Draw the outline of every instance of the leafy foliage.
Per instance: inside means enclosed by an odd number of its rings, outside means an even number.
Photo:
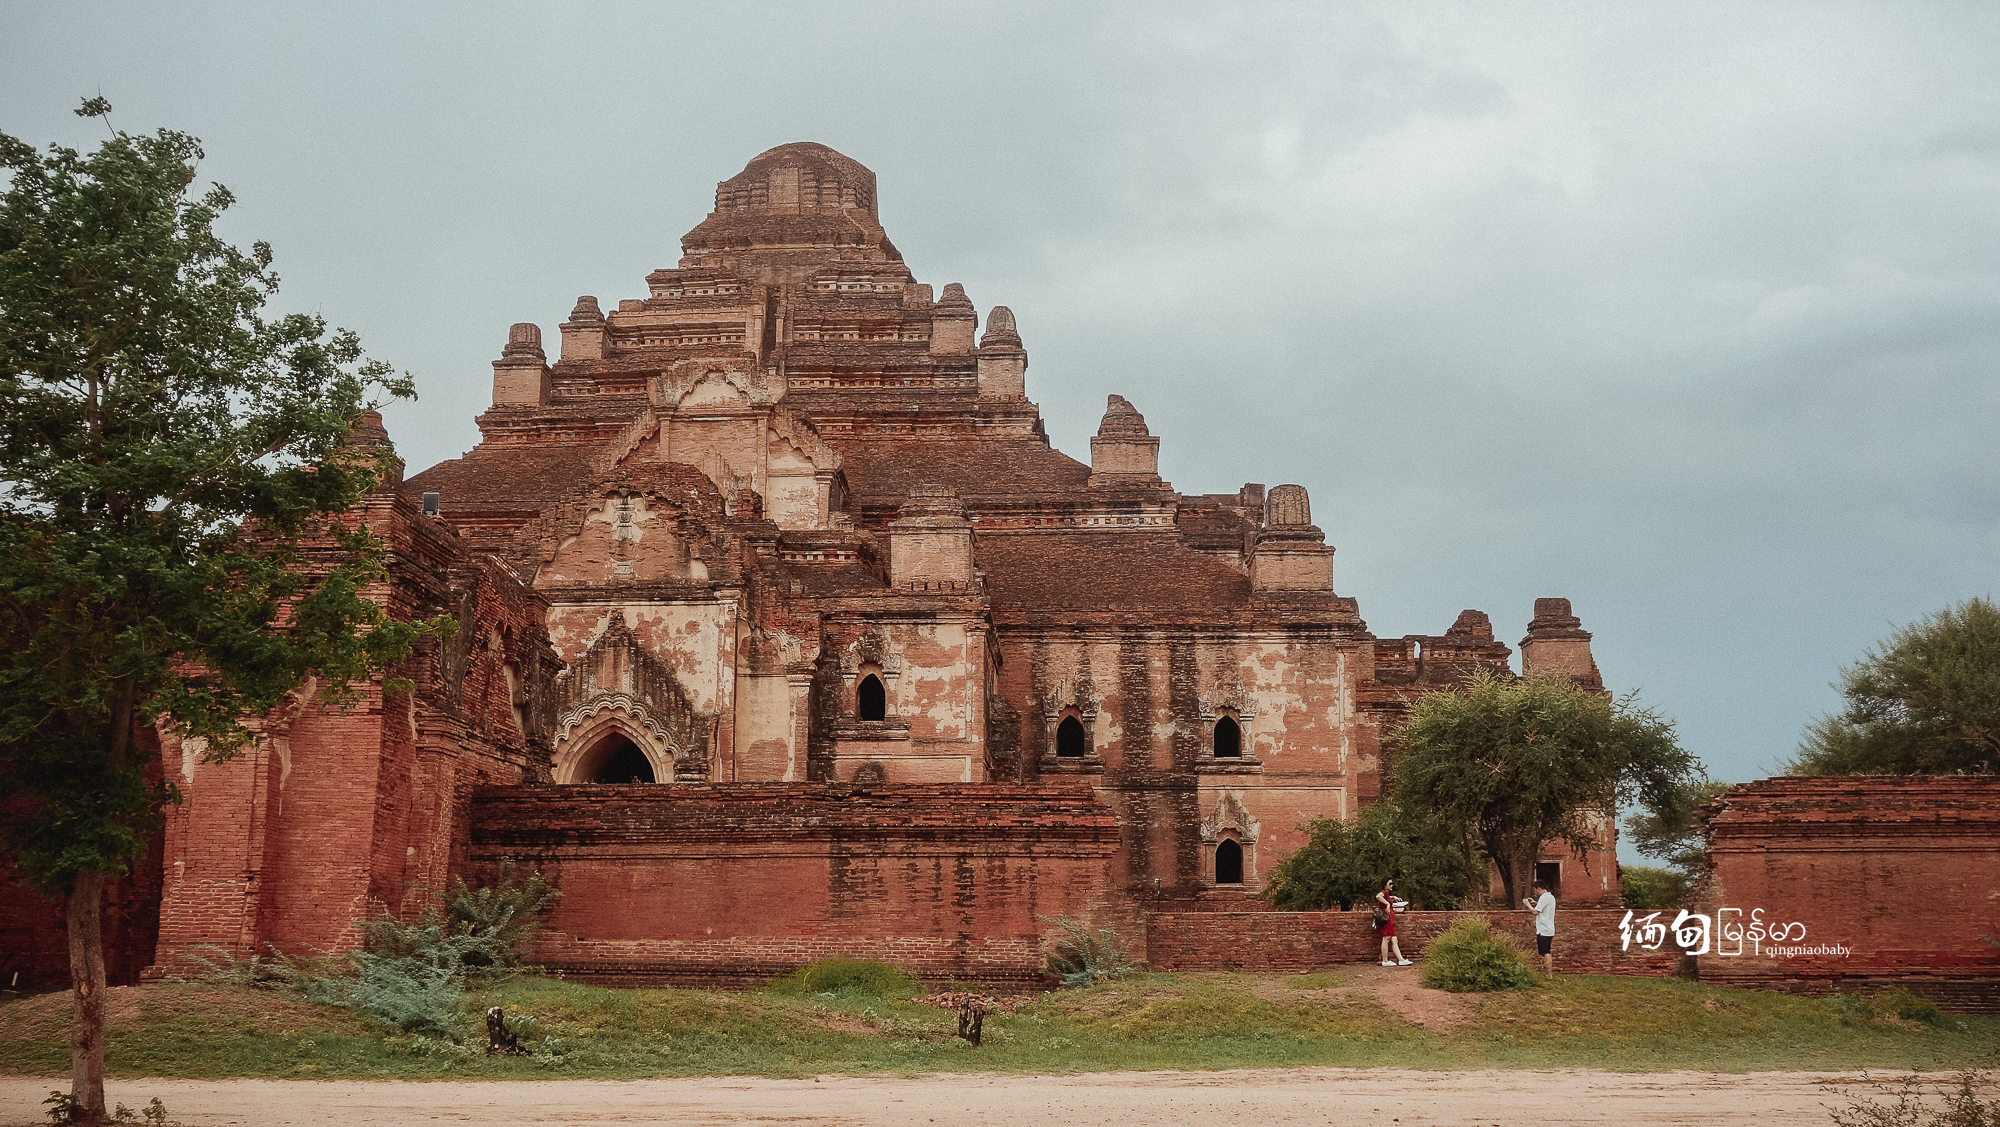
[[[1107,928],[1092,930],[1071,917],[1061,916],[1051,919],[1039,916],[1035,917],[1058,928],[1061,933],[1048,951],[1047,970],[1066,986],[1075,988],[1115,979],[1134,973],[1140,968],[1131,959],[1129,946],[1115,930]]]
[[[204,969],[201,980],[220,985],[280,986],[305,1001],[344,1008],[371,1024],[415,1035],[436,1035],[454,1043],[463,1034],[456,1012],[463,989],[503,980],[521,965],[523,952],[541,914],[561,896],[537,871],[520,878],[509,860],[495,885],[470,888],[461,878],[442,908],[430,907],[413,923],[382,915],[361,925],[368,949],[336,956],[293,956],[269,947],[269,953],[236,958],[224,949],[204,945],[191,959]]]
[[[1619,869],[1621,881],[1623,907],[1634,910],[1664,909],[1678,906],[1691,884],[1688,875],[1681,871],[1649,866],[1628,866],[1620,865]]]
[[[1486,992],[1522,989],[1534,986],[1537,981],[1532,969],[1511,936],[1493,931],[1490,922],[1482,917],[1468,916],[1458,919],[1425,948],[1421,982],[1423,986],[1455,992]]]
[[[456,1040],[464,1034],[456,1015],[464,980],[448,955],[434,959],[363,951],[350,953],[343,957],[352,973],[324,975],[297,973],[291,980],[292,989],[306,1001],[345,1008],[372,1024],[411,1033],[436,1034]]]
[[[1676,743],[1672,722],[1626,698],[1608,701],[1555,674],[1506,679],[1481,669],[1472,674],[1461,691],[1429,693],[1418,699],[1400,732],[1402,748],[1397,761],[1395,787],[1399,802],[1423,808],[1474,841],[1500,869],[1509,904],[1523,895],[1535,854],[1544,842],[1560,841],[1582,854],[1597,848],[1595,820],[1615,818],[1618,801],[1635,799],[1672,822],[1686,816],[1683,809],[1701,772],[1698,762]]]
[[[1693,883],[1688,875],[1678,870],[1647,866],[1628,866],[1620,865],[1619,869],[1621,881],[1623,907],[1635,910],[1667,909],[1679,906]]]
[[[118,133],[91,156],[57,146],[44,158],[20,140],[0,134],[0,161],[12,178],[0,207],[0,559],[0,788],[36,797],[32,816],[8,821],[17,864],[47,890],[63,889],[80,869],[123,872],[164,793],[147,787],[142,757],[125,754],[131,728],[165,717],[222,756],[249,737],[242,718],[270,708],[310,672],[337,688],[405,653],[418,628],[389,622],[358,590],[379,573],[378,546],[366,531],[327,521],[375,485],[386,458],[342,458],[342,444],[371,389],[409,395],[409,381],[363,358],[357,337],[305,314],[266,320],[257,312],[278,285],[265,244],[243,253],[214,234],[212,224],[233,199],[223,187],[190,195],[201,150],[194,138],[164,130],[149,138]],[[318,537],[341,558],[326,568],[305,568],[300,540]],[[247,516],[259,534],[238,534]]]
[[[1461,839],[1448,827],[1420,810],[1384,799],[1368,807],[1357,821],[1317,818],[1311,822],[1309,843],[1279,861],[1272,873],[1269,895],[1273,904],[1287,910],[1322,910],[1338,903],[1344,911],[1357,903],[1367,903],[1389,878],[1396,879],[1399,894],[1430,910],[1453,910],[1472,888],[1485,883],[1486,873],[1469,865]]]
[[[1973,598],[1895,631],[1886,642],[1843,671],[1837,685],[1847,702],[1842,712],[1815,720],[1806,730],[1796,757],[1786,767],[1793,775],[1936,774],[1993,774],[2000,771],[2000,606],[1985,598]]]
[[[541,916],[561,898],[561,892],[549,885],[539,870],[520,876],[512,859],[504,860],[497,883],[474,888],[458,877],[441,913],[435,908],[427,909],[417,924],[407,924],[384,915],[363,925],[369,951],[379,954],[411,958],[432,965],[453,967],[458,973],[487,974],[517,970]]]
[[[116,132],[91,155],[53,145],[45,156],[23,141],[0,133],[6,192],[0,196],[0,797],[22,800],[0,830],[16,868],[47,892],[66,891],[70,928],[81,940],[76,1118],[97,1121],[105,1114],[95,1066],[103,1041],[98,931],[104,878],[126,872],[173,786],[148,784],[149,749],[133,747],[134,733],[164,723],[221,759],[251,738],[245,718],[265,712],[312,675],[324,700],[401,658],[424,627],[391,621],[362,590],[381,575],[379,542],[338,517],[379,482],[394,453],[343,448],[370,395],[411,396],[411,381],[364,357],[356,336],[306,314],[267,319],[259,312],[278,287],[270,247],[257,242],[247,254],[217,236],[213,224],[234,199],[220,184],[196,195],[197,140],[164,129],[149,137]],[[96,97],[77,112],[106,117],[111,107]]]
[[[1624,835],[1641,855],[1669,863],[1688,881],[1697,876],[1705,861],[1705,840],[1695,819],[1696,810],[1728,789],[1731,784],[1703,777],[1687,783],[1684,795],[1677,797],[1661,811],[1639,810],[1624,820]]]

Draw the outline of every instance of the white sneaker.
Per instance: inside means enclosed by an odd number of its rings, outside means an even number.
[[[1403,966],[1408,966],[1413,965],[1412,961],[1405,959],[1401,959],[1394,965]]]
[[[1380,965],[1384,967],[1395,967],[1397,964],[1391,961],[1384,960]]]

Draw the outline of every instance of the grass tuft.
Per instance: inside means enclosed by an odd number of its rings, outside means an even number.
[[[905,998],[920,991],[920,983],[896,968],[885,963],[831,958],[814,962],[774,981],[764,989],[781,994],[819,995],[873,998]]]

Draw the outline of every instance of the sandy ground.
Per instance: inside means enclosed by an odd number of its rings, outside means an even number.
[[[1343,1123],[1523,1127],[1556,1124],[1601,1124],[1634,1127],[1673,1124],[1828,1125],[1830,1108],[1845,1104],[1837,1089],[1857,1084],[1854,1074],[1798,1073],[1717,1074],[1694,1072],[1623,1074],[1581,1070],[1428,1072],[1411,1070],[1307,1068],[1210,1072],[1115,1073],[1049,1077],[958,1074],[913,1078],[824,1077],[812,1079],[719,1078],[639,1081],[415,1082],[114,1080],[107,1084],[108,1099],[139,1108],[158,1095],[177,1121],[194,1127],[297,1127],[360,1124],[370,1127],[435,1127],[440,1124],[533,1125],[639,1124],[956,1125],[1213,1127]],[[40,1102],[59,1081],[0,1076],[0,1122],[12,1127],[42,1121]]]

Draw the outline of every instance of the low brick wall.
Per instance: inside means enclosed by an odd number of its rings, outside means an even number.
[[[1380,942],[1366,911],[1335,912],[1159,913],[1147,917],[1149,964],[1159,970],[1242,970],[1292,972],[1379,960]],[[1622,910],[1584,909],[1558,912],[1555,967],[1561,973],[1672,976],[1679,961],[1676,952],[1621,949]],[[1462,916],[1483,916],[1514,937],[1526,952],[1534,951],[1533,918],[1527,911],[1513,912],[1409,912],[1398,917],[1400,946],[1407,957],[1419,960],[1432,939]]]
[[[508,857],[546,872],[564,893],[531,950],[533,960],[582,981],[611,985],[749,986],[828,956],[890,962],[929,982],[959,981],[1014,989],[1041,983],[1044,918],[1087,915],[1102,898],[1119,839],[1114,814],[1090,791],[1076,788],[916,785],[858,788],[817,784],[739,784],[708,786],[494,787],[473,798],[471,858],[475,872],[490,871]]]
[[[1701,959],[1703,981],[1797,993],[1875,992],[1899,985],[1954,1011],[2000,1013],[2000,950],[1980,937],[2000,938],[2000,779],[1990,777],[1819,777],[1769,779],[1732,788],[1706,809],[1710,874],[1696,909],[1752,934],[1730,946],[1766,950],[1765,957]],[[1784,928],[1777,958],[1753,936]]]

